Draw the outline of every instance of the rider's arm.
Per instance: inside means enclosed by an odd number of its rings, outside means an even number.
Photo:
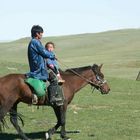
[[[36,39],[34,43],[35,43],[37,53],[41,55],[42,57],[47,58],[54,59],[55,57],[54,53],[47,51],[43,46],[40,41],[36,41]]]

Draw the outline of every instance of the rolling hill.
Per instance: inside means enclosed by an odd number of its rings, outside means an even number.
[[[103,63],[104,65],[103,71],[105,72],[107,76],[114,77],[135,78],[139,70],[140,66],[140,29],[126,29],[122,30],[110,31],[99,33],[81,34],[64,36],[48,37],[43,37],[42,41],[44,45],[47,41],[53,41],[56,45],[56,54],[60,61],[69,67],[75,67],[87,65],[91,65],[94,63],[100,64]],[[28,43],[31,38],[27,38],[23,38],[15,41],[4,43],[0,43],[0,76],[11,72],[28,72],[27,49]],[[66,67],[60,63],[61,68],[66,70]]]
[[[140,103],[139,105],[140,97],[140,90],[139,81],[135,80],[138,73],[140,69],[140,29],[126,29],[124,30],[120,30],[104,32],[100,33],[82,34],[65,36],[51,37],[44,37],[42,40],[43,44],[48,41],[53,41],[56,45],[56,54],[59,59],[61,68],[65,69],[68,67],[74,67],[90,65],[94,63],[100,64],[103,63],[103,72],[105,75],[111,89],[110,94],[103,96],[100,95],[99,91],[95,90],[93,94],[89,85],[77,93],[70,106],[67,113],[67,122],[66,129],[74,131],[76,130],[80,130],[80,134],[69,133],[68,135],[74,140],[103,140],[136,140],[140,139]],[[23,38],[12,42],[0,43],[0,75],[2,76],[9,73],[25,73],[28,71],[27,52],[27,46],[30,38]],[[45,107],[37,110],[26,105],[21,103],[18,108],[18,112],[24,115],[25,125],[23,129],[26,134],[32,139],[41,140],[45,137],[45,132],[55,124],[56,120],[54,113],[51,108]],[[20,139],[10,122],[6,124],[10,127],[5,132],[0,134],[0,139]],[[54,134],[54,139],[60,139],[58,134]],[[62,64],[63,63],[68,66],[66,67]]]

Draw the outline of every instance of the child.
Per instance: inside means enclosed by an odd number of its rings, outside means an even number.
[[[60,84],[62,84],[66,81],[64,80],[63,80],[61,76],[59,71],[59,67],[57,62],[56,59],[52,59],[48,58],[47,60],[47,64],[49,68],[53,70],[53,71],[57,76],[59,85]],[[46,50],[50,51],[48,52],[53,52],[55,48],[55,46],[53,42],[47,42],[45,46]]]

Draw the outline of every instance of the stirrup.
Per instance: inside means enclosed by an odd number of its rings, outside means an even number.
[[[33,94],[32,103],[33,104],[37,104],[38,103],[38,99],[37,95]]]

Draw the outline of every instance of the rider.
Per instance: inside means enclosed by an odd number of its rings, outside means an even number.
[[[46,59],[44,58],[55,59],[55,56],[53,52],[51,52],[47,51],[43,45],[42,46],[41,40],[43,33],[43,29],[42,27],[38,25],[34,25],[31,30],[31,34],[32,38],[28,46],[28,59],[30,68],[30,72],[26,74],[27,76],[28,77],[29,77],[41,80],[47,82],[47,81],[49,78],[49,76],[46,65]],[[53,103],[57,100],[60,100],[60,97],[57,98],[55,95],[56,94],[58,89],[57,86],[58,85],[57,80],[53,79],[53,76],[50,80],[50,87],[49,85],[48,89],[50,92],[50,103],[54,104]],[[34,96],[35,98],[33,99],[37,100],[37,98],[38,97]]]
[[[58,79],[58,82],[60,85],[64,83],[66,81],[64,80],[63,80],[60,74],[59,70],[59,66],[57,60],[58,59],[53,59],[47,58],[47,65],[56,75]],[[47,42],[45,46],[46,50],[50,51],[48,52],[53,52],[55,48],[55,44],[52,42]]]

